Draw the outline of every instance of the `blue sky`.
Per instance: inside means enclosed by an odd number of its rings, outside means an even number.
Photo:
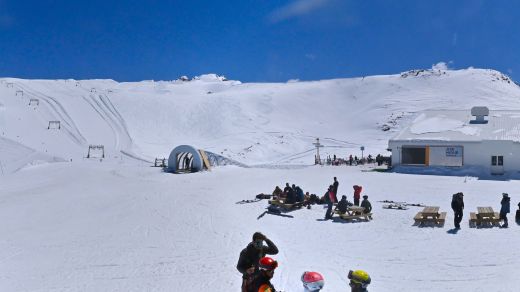
[[[454,69],[472,67],[497,69],[520,81],[520,1],[439,0],[435,1],[340,0],[233,0],[135,1],[131,0],[111,1],[48,1],[0,0],[0,76],[55,79],[60,78],[111,78],[119,81],[154,80],[171,80],[183,75],[193,76],[208,73],[223,74],[230,78],[248,82],[285,81],[290,79],[311,80],[397,73],[414,68],[429,68],[435,63],[444,62]]]

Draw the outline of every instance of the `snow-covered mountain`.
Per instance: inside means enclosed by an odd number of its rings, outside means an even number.
[[[426,109],[469,109],[475,105],[485,105],[492,109],[520,109],[520,87],[506,76],[493,70],[472,69],[453,71],[436,68],[431,70],[415,70],[396,75],[334,80],[266,84],[231,81],[215,74],[174,81],[121,83],[110,80],[25,80],[9,78],[0,78],[0,265],[0,291],[240,291],[241,275],[235,268],[240,250],[249,243],[254,232],[261,231],[276,243],[281,253],[273,256],[280,262],[272,282],[279,291],[302,291],[300,277],[303,271],[318,271],[326,278],[324,291],[347,291],[348,269],[364,269],[372,276],[370,291],[517,291],[520,284],[520,258],[516,248],[504,248],[505,241],[512,247],[520,245],[519,226],[511,222],[509,229],[489,228],[468,228],[469,212],[475,212],[478,206],[491,206],[498,212],[503,191],[512,196],[511,212],[516,208],[520,181],[481,180],[471,177],[414,175],[372,171],[373,165],[292,167],[296,164],[312,164],[314,152],[312,143],[317,136],[325,146],[321,152],[343,156],[359,153],[359,146],[364,145],[369,153],[384,153],[389,139],[419,111]],[[244,204],[236,203],[289,182],[319,196],[326,191],[334,176],[340,181],[338,196],[345,195],[352,201],[352,184],[362,185],[373,205],[371,222],[324,221],[325,208],[317,205],[291,212],[292,218],[264,214],[267,200]],[[190,144],[257,167],[248,168],[229,166],[186,175],[173,175],[149,166],[154,157],[167,157],[171,149],[180,144]],[[402,210],[382,209],[382,199],[436,206],[448,214],[444,228],[421,228],[411,225],[419,207]],[[464,192],[465,212],[461,230],[452,230],[451,195],[456,192]],[[104,145],[106,159],[85,159],[89,145]]]
[[[313,160],[313,143],[318,136],[325,147],[323,153],[343,157],[351,153],[359,155],[359,147],[363,145],[368,153],[384,153],[389,139],[415,112],[427,109],[467,109],[475,105],[485,105],[492,109],[520,109],[520,87],[508,77],[495,70],[471,69],[463,70],[414,70],[395,75],[303,82],[273,83],[243,83],[212,74],[196,77],[191,80],[126,82],[119,83],[112,80],[26,80],[10,78],[0,78],[0,123],[2,147],[8,147],[14,143],[24,145],[18,156],[27,160],[27,151],[38,154],[36,159],[67,161],[85,158],[89,145],[104,145],[107,158],[122,159],[129,157],[150,161],[155,157],[167,157],[172,148],[181,144],[189,144],[249,164],[310,164]],[[61,129],[48,129],[49,121],[60,121]],[[21,167],[7,165],[10,170]]]

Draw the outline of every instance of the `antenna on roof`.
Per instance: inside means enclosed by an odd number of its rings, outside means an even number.
[[[475,120],[471,120],[470,123],[473,124],[484,124],[488,123],[488,120],[485,120],[485,116],[489,116],[489,110],[487,107],[483,106],[476,106],[471,108],[471,115],[474,116],[475,116]]]

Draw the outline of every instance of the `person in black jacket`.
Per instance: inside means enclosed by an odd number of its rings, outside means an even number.
[[[343,195],[341,200],[338,202],[337,207],[338,211],[343,214],[346,213],[348,206],[347,196]]]
[[[507,228],[508,226],[507,212],[508,213],[510,213],[510,198],[507,193],[503,193],[503,197],[501,201],[500,217],[501,218],[499,219],[504,221],[504,224],[500,227],[504,228]]]
[[[460,229],[460,222],[462,221],[464,205],[463,198],[463,194],[464,193],[460,192],[453,195],[452,198],[451,206],[454,212],[454,224],[456,229]]]
[[[333,186],[333,191],[336,203],[337,201],[338,203],[338,196],[337,198],[338,193],[336,192],[338,192],[339,182],[338,182],[336,177],[334,177],[334,182],[332,186]]]
[[[248,244],[246,248],[245,248],[240,252],[240,256],[237,265],[237,270],[243,275],[242,290],[244,292],[251,286],[253,279],[254,273],[258,271],[259,267],[259,260],[267,254],[273,255],[278,253],[278,249],[274,243],[264,235],[258,231],[253,234],[252,242]],[[267,245],[268,246],[264,245],[264,240]]]
[[[516,212],[515,218],[516,222],[520,224],[520,202],[518,205],[519,208]]]

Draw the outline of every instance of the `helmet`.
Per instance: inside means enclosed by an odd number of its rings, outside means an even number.
[[[350,285],[359,285],[364,288],[365,288],[370,284],[371,280],[371,279],[367,272],[366,272],[362,270],[356,270],[354,271],[350,270],[348,274],[348,279],[350,279]]]
[[[309,291],[318,291],[324,287],[324,279],[322,275],[320,273],[316,272],[309,272],[307,271],[302,274],[301,278],[304,288],[308,290]]]
[[[259,267],[260,269],[269,270],[275,270],[278,266],[278,265],[277,261],[269,257],[264,257],[259,260]]]

